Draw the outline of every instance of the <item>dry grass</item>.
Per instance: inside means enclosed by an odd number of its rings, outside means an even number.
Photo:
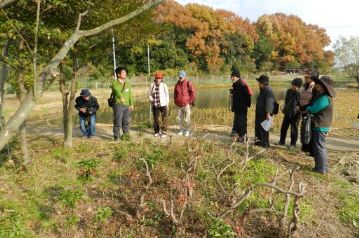
[[[169,199],[169,188],[172,187],[177,198],[176,203],[181,203],[181,194],[178,194],[177,186],[181,186],[183,175],[183,166],[191,156],[200,156],[192,185],[193,189],[193,197],[189,202],[181,225],[182,237],[202,237],[210,231],[215,232],[234,231],[248,237],[272,234],[277,237],[283,235],[283,230],[278,227],[273,215],[264,213],[248,217],[247,223],[241,223],[243,212],[250,209],[267,207],[267,198],[270,193],[268,189],[256,190],[237,212],[216,224],[210,217],[215,217],[229,207],[216,181],[217,174],[228,162],[229,150],[239,160],[244,159],[245,147],[197,140],[174,141],[170,144],[160,144],[140,134],[134,134],[131,142],[124,141],[118,144],[112,144],[105,140],[85,140],[75,139],[74,149],[61,148],[62,139],[54,137],[32,137],[31,148],[33,162],[29,165],[27,173],[18,171],[12,162],[2,160],[0,167],[0,235],[17,234],[16,237],[71,237],[75,236],[96,237],[175,237],[176,228],[164,214],[161,207],[161,199]],[[295,182],[304,181],[307,185],[307,191],[304,199],[301,203],[300,228],[297,233],[301,237],[349,237],[354,235],[356,231],[354,225],[357,207],[354,201],[359,197],[357,185],[350,184],[341,174],[346,165],[356,160],[357,154],[330,153],[332,173],[325,177],[311,173],[312,162],[302,155],[284,150],[269,150],[248,163],[244,171],[236,164],[223,174],[223,185],[229,189],[237,184],[240,194],[250,183],[270,182],[278,168],[278,175],[299,165],[300,169],[295,176]],[[145,205],[141,213],[141,219],[136,219],[135,213],[143,187],[147,184],[146,170],[141,162],[142,157],[151,165],[151,174],[153,182],[145,197]],[[85,185],[77,179],[81,171],[78,162],[90,159],[100,161],[93,172],[93,179]],[[70,195],[78,192],[82,194],[76,201],[73,209],[67,205],[71,200],[65,202],[61,194],[67,190]],[[279,181],[278,186],[286,186],[289,180],[285,177]],[[280,198],[277,205],[278,210],[284,206]],[[258,152],[258,148],[250,148],[251,155]],[[187,149],[194,150],[197,146],[201,149],[191,154]],[[107,215],[97,211],[111,210]],[[351,194],[343,198],[340,194]]]

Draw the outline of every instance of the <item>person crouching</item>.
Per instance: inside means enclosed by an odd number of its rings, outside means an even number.
[[[91,138],[95,136],[96,132],[96,113],[99,108],[99,105],[97,99],[93,96],[91,96],[90,90],[86,89],[82,89],[80,93],[80,96],[75,99],[75,108],[79,111],[80,125],[80,129],[82,133],[83,137]]]

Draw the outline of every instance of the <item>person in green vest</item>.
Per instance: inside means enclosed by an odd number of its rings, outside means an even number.
[[[329,76],[324,76],[316,80],[315,91],[315,95],[310,106],[305,109],[314,116],[312,118],[313,122],[312,131],[313,151],[315,163],[314,171],[325,175],[328,171],[328,164],[327,162],[328,158],[327,151],[325,143],[325,139],[329,131],[333,118],[333,102],[332,98],[335,97],[336,93],[333,86],[333,81]]]
[[[123,67],[118,67],[115,71],[117,79],[113,81],[112,86],[112,94],[115,100],[115,104],[113,105],[114,119],[114,124],[113,128],[114,138],[115,141],[121,139],[121,128],[124,134],[129,134],[130,118],[130,113],[134,110],[133,103],[133,99],[131,86],[127,79],[127,69]]]

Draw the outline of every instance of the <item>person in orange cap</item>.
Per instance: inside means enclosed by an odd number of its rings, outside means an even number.
[[[149,99],[152,106],[152,110],[154,119],[153,127],[154,125],[154,137],[165,137],[167,134],[167,117],[169,101],[169,96],[168,87],[163,81],[164,73],[160,71],[155,73],[155,80],[151,85],[149,91]],[[162,119],[162,123],[160,123],[160,115]]]

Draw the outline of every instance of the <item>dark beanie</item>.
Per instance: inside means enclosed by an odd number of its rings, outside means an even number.
[[[234,77],[241,78],[240,71],[237,69],[233,69],[231,75],[231,77],[236,76]]]
[[[303,82],[301,78],[296,78],[292,80],[292,84],[300,88],[301,87]]]

